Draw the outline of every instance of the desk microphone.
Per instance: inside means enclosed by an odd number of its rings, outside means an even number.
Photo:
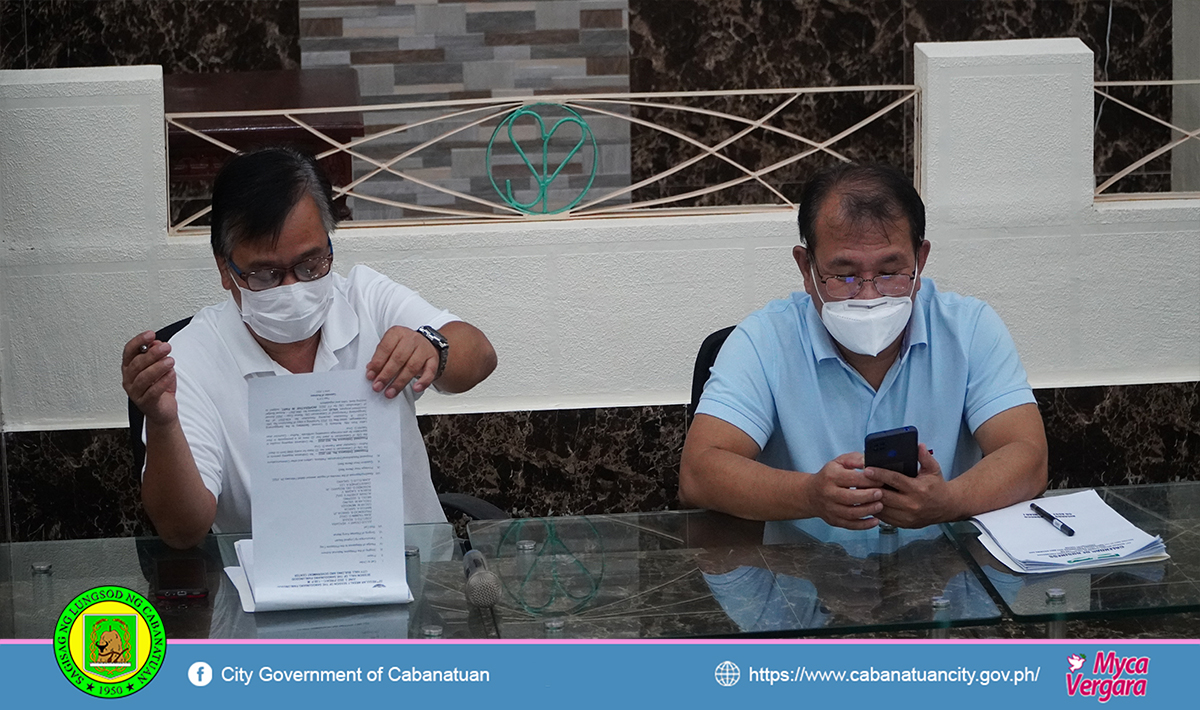
[[[488,569],[484,556],[476,550],[471,550],[464,555],[463,560],[466,579],[464,587],[464,592],[469,603],[478,608],[489,608],[495,605],[500,599],[502,585],[499,577]]]

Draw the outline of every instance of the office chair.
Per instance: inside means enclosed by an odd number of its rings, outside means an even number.
[[[507,519],[511,517],[506,511],[488,502],[474,496],[458,493],[438,494],[439,502],[450,518],[459,518],[463,516],[477,520]],[[129,399],[128,408],[130,448],[133,455],[133,468],[132,473],[135,481],[140,489],[142,469],[145,457],[145,447],[141,437],[144,421],[144,414]],[[156,339],[163,342],[167,341],[190,322],[190,316],[173,323],[156,332]]]
[[[710,373],[710,369],[714,363],[724,342],[736,326],[728,326],[712,333],[706,337],[699,349],[695,362],[692,381],[691,400],[686,413],[686,421],[689,428]]]

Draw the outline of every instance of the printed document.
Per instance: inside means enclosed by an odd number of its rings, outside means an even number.
[[[981,530],[980,543],[1001,562],[1017,572],[1040,573],[1169,559],[1163,540],[1139,529],[1105,503],[1093,489],[1076,493],[1037,499],[1037,504],[1074,530],[1074,536],[1065,535],[1030,508],[1030,500],[971,518]]]
[[[251,474],[253,540],[237,543],[242,580],[230,573],[239,589],[252,590],[252,601],[243,593],[243,608],[256,611],[409,602],[412,598],[405,579],[403,493],[397,400],[389,400],[374,391],[361,371],[355,370],[256,378],[249,381],[250,435],[257,448],[255,467]]]

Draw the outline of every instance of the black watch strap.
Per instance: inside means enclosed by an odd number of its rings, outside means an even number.
[[[417,329],[417,332],[426,338],[438,350],[439,356],[439,362],[437,371],[435,376],[435,380],[441,377],[446,367],[448,356],[449,344],[445,337],[437,330],[428,325],[424,325]]]

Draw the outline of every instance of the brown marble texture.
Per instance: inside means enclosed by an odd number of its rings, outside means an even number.
[[[257,0],[253,2],[234,0],[0,0],[0,69],[47,68],[147,64],[162,64],[165,73],[230,71],[300,68],[298,0]]]
[[[1062,488],[1166,482],[1180,480],[1195,480],[1200,463],[1200,382],[1136,386],[1089,387],[1035,391],[1043,415],[1050,447],[1051,487]]]
[[[1172,4],[1163,0],[1114,0],[1110,3],[1080,0],[906,0],[905,31],[906,82],[912,79],[911,48],[914,43],[929,41],[963,41],[1057,37],[1078,37],[1094,52],[1096,81],[1127,81],[1172,79]],[[1108,102],[1099,110],[1102,99],[1096,98],[1099,111],[1095,140],[1095,171],[1099,182],[1170,140],[1170,129]],[[1111,187],[1107,192],[1170,191],[1170,154],[1163,155]],[[1112,88],[1115,97],[1129,102],[1158,117],[1169,120],[1171,115],[1171,93],[1169,87]]]
[[[684,436],[684,409],[683,405],[622,408],[499,413],[421,417],[420,424],[429,453],[435,489],[475,494],[519,517],[649,511],[677,507],[678,464]]]
[[[519,517],[638,512],[678,508],[677,471],[685,433],[685,405],[427,416],[418,419],[430,456],[433,479],[437,491],[472,493]],[[1036,390],[1048,434],[1051,488],[1105,486],[1197,479],[1200,468],[1200,383]],[[4,434],[13,541],[22,541],[153,534],[141,507],[124,430],[84,430],[65,432],[21,432]]]
[[[140,487],[132,472],[132,461],[126,429],[4,433],[13,541],[69,539],[154,534],[140,502]]]
[[[0,433],[0,543],[11,542],[12,538],[9,492],[7,466],[6,443],[5,437]],[[6,557],[7,551],[0,547],[0,588],[2,588],[7,574],[9,570]],[[0,619],[0,625],[4,621]]]
[[[901,83],[904,67],[904,21],[902,0],[861,3],[807,0],[780,2],[630,0],[631,91],[685,91],[891,84]],[[888,93],[805,96],[777,114],[770,124],[818,141],[830,138],[901,95]],[[910,121],[903,110],[891,113],[834,147],[853,160],[909,165]],[[664,133],[635,125],[631,130],[633,181],[646,179],[698,153],[698,149]],[[736,178],[742,171],[710,156],[694,166],[636,192],[638,201],[679,194]],[[689,113],[635,107],[633,116],[663,125],[713,145],[742,128],[729,120]],[[762,168],[798,152],[795,140],[756,130],[722,152],[750,169]],[[688,105],[756,119],[780,104],[781,97],[690,99]],[[793,200],[807,174],[834,159],[819,153],[774,172],[767,181]],[[737,204],[768,201],[766,189],[746,183],[737,188],[680,204]]]

